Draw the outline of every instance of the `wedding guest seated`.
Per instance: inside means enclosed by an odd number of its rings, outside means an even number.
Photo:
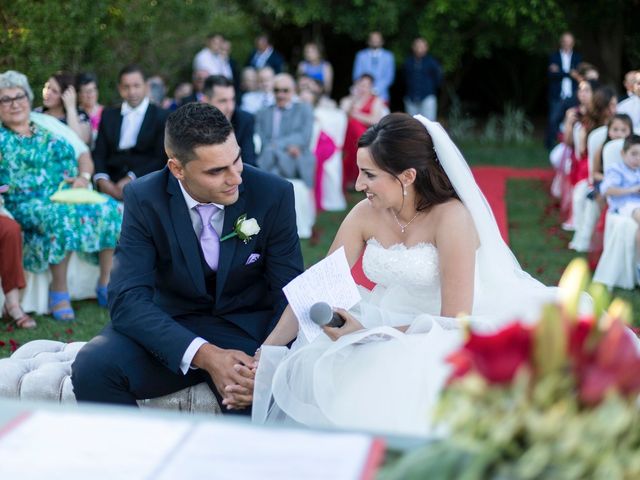
[[[19,328],[30,329],[37,327],[35,320],[24,312],[20,305],[19,289],[23,289],[26,285],[22,262],[22,233],[19,224],[9,217],[4,215],[0,211],[0,252],[0,280],[5,297],[5,301],[2,313],[2,318]],[[2,199],[0,195],[0,208],[2,205]]]
[[[598,81],[600,76],[599,72],[595,66],[587,62],[580,62],[576,68],[578,74],[579,80],[587,80]]]
[[[304,60],[300,62],[297,69],[298,75],[305,75],[320,82],[326,95],[330,95],[332,90],[333,82],[333,68],[331,64],[323,58],[320,47],[316,42],[309,42],[304,47]]]
[[[254,133],[254,120],[253,115],[236,108],[236,100],[235,89],[231,80],[221,75],[211,75],[205,82],[203,93],[204,93],[204,102],[214,106],[219,109],[232,124],[236,139],[241,149],[242,162],[255,166],[256,162],[255,158]]]
[[[307,102],[312,104],[316,107],[337,108],[337,105],[335,101],[326,95],[322,82],[307,75],[298,75],[298,91],[300,95],[306,92],[312,93],[313,102]]]
[[[113,253],[122,220],[117,203],[110,199],[104,203],[82,204],[54,202],[50,198],[59,188],[62,181],[73,182],[74,186],[88,186],[88,181],[82,174],[87,172],[79,171],[74,150],[68,142],[31,122],[29,114],[33,94],[26,77],[19,72],[7,71],[0,75],[0,157],[0,184],[8,185],[9,189],[5,197],[6,206],[24,231],[24,265],[27,270],[37,273],[50,269],[52,276],[49,295],[49,308],[56,320],[67,321],[75,319],[75,315],[71,305],[67,285],[67,263],[71,251],[87,254],[99,254],[100,274],[96,290],[99,305],[106,306],[107,298],[106,286],[109,280]]]
[[[252,67],[244,67],[241,73],[239,92],[239,104],[242,98],[246,93],[251,92],[257,91],[259,89],[258,85],[258,81],[257,70]]]
[[[312,193],[315,169],[315,158],[310,149],[310,143],[314,120],[311,108],[307,104],[292,102],[295,91],[295,80],[288,74],[278,74],[274,81],[274,92],[277,104],[261,110],[257,113],[255,129],[261,141],[262,148],[257,160],[257,166],[288,180],[294,185],[294,193],[296,205],[296,219],[300,238],[310,238],[315,220],[315,211]]]
[[[144,73],[141,68],[135,65],[128,65],[121,70],[118,77],[118,91],[123,101],[121,106],[104,110],[93,155],[96,169],[94,180],[99,190],[118,200],[122,200],[124,186],[135,178],[162,168],[166,162],[166,155],[164,151],[164,127],[167,115],[166,111],[150,103]]]
[[[630,96],[625,100],[619,103],[617,107],[617,112],[629,115],[632,120],[634,127],[634,133],[640,133],[640,71],[633,74],[633,95]]]
[[[623,146],[622,161],[615,163],[606,169],[600,189],[601,193],[606,196],[610,210],[624,216],[631,218],[640,225],[640,135],[633,134],[626,138]],[[640,278],[640,227],[636,233],[636,278]]]
[[[70,127],[85,143],[89,145],[92,139],[91,132],[91,126],[89,116],[85,111],[77,108],[77,93],[74,85],[75,81],[73,74],[62,72],[58,72],[50,77],[45,84],[42,92],[43,102],[43,106],[36,109],[36,111],[48,114],[56,118]]]
[[[370,74],[364,74],[357,79],[349,96],[342,99],[339,107],[348,114],[348,120],[343,153],[343,185],[345,189],[352,189],[354,185],[359,172],[356,163],[357,141],[366,129],[377,122],[389,112],[381,98],[373,93],[374,79]]]
[[[250,113],[255,114],[261,109],[270,106],[274,104],[274,93],[273,89],[274,83],[274,70],[270,67],[267,66],[260,69],[257,74],[258,80],[258,90],[247,92],[243,95],[241,109]]]
[[[166,96],[167,91],[166,86],[164,80],[161,76],[157,75],[153,75],[147,79],[146,83],[150,102],[155,105],[163,109],[168,108],[170,104]]]
[[[84,111],[88,115],[91,128],[92,138],[91,144],[93,145],[97,136],[102,113],[104,107],[98,102],[99,94],[97,77],[93,73],[83,72],[78,75],[77,80],[78,104],[80,109]]]
[[[193,87],[191,83],[187,82],[178,83],[174,90],[174,94],[173,98],[169,103],[168,110],[173,111],[177,109],[183,103],[185,98],[189,97],[193,92]]]
[[[188,103],[197,102],[201,102],[203,99],[203,93],[204,83],[207,77],[210,75],[207,70],[194,70],[192,77],[192,91],[190,95],[183,98],[180,106]]]
[[[607,127],[607,135],[605,140],[601,146],[594,152],[593,169],[594,188],[593,195],[600,200],[601,197],[599,187],[604,177],[602,154],[605,144],[612,140],[627,138],[633,131],[633,127],[629,115],[616,113],[609,121]]]
[[[631,70],[626,73],[623,80],[624,92],[619,98],[618,101],[620,103],[634,95],[635,76],[639,72],[635,70]]]

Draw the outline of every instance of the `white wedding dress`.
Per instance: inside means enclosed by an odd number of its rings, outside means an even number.
[[[450,373],[445,358],[462,344],[463,336],[458,319],[440,317],[440,276],[437,247],[424,243],[408,247],[402,244],[383,246],[374,237],[367,242],[363,258],[363,271],[377,286],[370,292],[361,288],[363,300],[351,311],[366,328],[332,342],[324,333],[308,344],[301,334],[289,351],[284,347],[263,347],[256,379],[252,417],[255,422],[294,422],[310,426],[349,428],[405,435],[427,435],[431,433],[431,411]],[[440,125],[417,116],[431,134],[437,156],[460,198],[471,213],[480,241],[476,256],[473,309],[469,318],[475,330],[492,331],[515,319],[531,322],[538,317],[540,305],[556,299],[558,289],[546,287],[523,271],[501,237],[490,209],[461,154]],[[393,327],[409,326],[405,333]]]

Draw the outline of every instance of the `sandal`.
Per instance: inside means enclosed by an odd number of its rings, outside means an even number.
[[[5,321],[11,325],[15,325],[17,328],[24,329],[33,329],[37,327],[37,323],[32,317],[25,313],[19,305],[11,308],[5,303],[3,309],[2,316]],[[21,315],[17,317],[11,315],[11,310],[15,311],[20,310]]]
[[[108,307],[108,292],[107,285],[102,285],[98,284],[96,287],[97,302],[99,306],[106,308]]]
[[[65,291],[61,292],[49,291],[49,300],[48,305],[54,320],[64,322],[75,321],[75,313],[71,305],[69,293]]]

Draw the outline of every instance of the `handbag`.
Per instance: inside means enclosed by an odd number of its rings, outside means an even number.
[[[50,196],[50,200],[57,203],[76,204],[98,204],[107,202],[109,197],[92,189],[86,188],[63,188],[67,183],[66,181],[62,181],[59,186],[57,191],[52,195]]]

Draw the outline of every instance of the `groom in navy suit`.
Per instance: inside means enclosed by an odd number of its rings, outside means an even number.
[[[136,405],[136,400],[162,396],[206,380],[220,402],[230,410],[246,413],[252,401],[254,353],[278,321],[287,303],[281,288],[304,270],[296,226],[293,191],[288,182],[242,163],[241,153],[230,123],[218,109],[207,104],[191,103],[182,107],[168,117],[164,143],[169,159],[165,168],[136,180],[126,188],[124,198],[125,209],[120,241],[116,249],[109,288],[111,323],[79,352],[73,366],[72,380],[77,400]],[[240,228],[240,235],[232,235],[240,217],[248,218]]]

